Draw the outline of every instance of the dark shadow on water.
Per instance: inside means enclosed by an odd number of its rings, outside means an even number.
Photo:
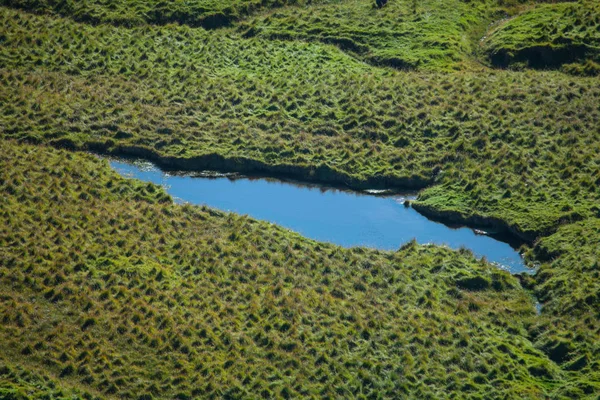
[[[394,189],[358,191],[342,184],[338,185],[334,184],[314,183],[292,179],[282,175],[271,175],[231,172],[224,172],[216,170],[190,171],[185,171],[164,167],[159,167],[149,161],[137,157],[119,156],[109,156],[99,153],[90,152],[98,157],[106,159],[110,161],[120,162],[146,168],[157,169],[170,176],[177,177],[186,177],[212,179],[219,179],[226,178],[232,181],[242,180],[257,181],[262,181],[287,184],[300,188],[316,189],[323,193],[330,192],[342,192],[360,195],[379,196],[384,197],[394,195],[402,196],[408,199],[416,199],[418,191],[407,191]]]
[[[470,250],[478,257],[485,257],[489,261],[513,273],[529,271],[519,253],[500,235],[489,234],[461,226],[448,226],[428,219],[410,207],[405,206],[405,201],[416,198],[416,193],[391,193],[376,191],[370,194],[346,189],[256,176],[248,177],[237,174],[225,174],[217,172],[194,172],[162,171],[149,162],[118,159],[110,159],[111,166],[122,175],[135,178],[164,186],[170,195],[185,202],[213,207],[225,211],[229,211],[278,224],[312,239],[336,244],[346,247],[362,246],[386,250],[396,250],[403,244],[413,239],[422,244],[445,245],[453,249],[465,248]],[[518,247],[521,243],[512,243]]]

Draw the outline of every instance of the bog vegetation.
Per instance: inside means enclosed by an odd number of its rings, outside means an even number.
[[[600,2],[587,0],[576,2],[541,5],[531,9],[505,22],[501,22],[490,34],[489,38],[484,39],[486,51],[492,63],[501,66],[513,65],[519,68],[528,67],[536,68],[553,67],[561,67],[566,72],[583,75],[598,75],[600,71]]]
[[[1,0],[0,3],[6,6],[21,8],[38,13],[46,13],[64,16],[83,22],[94,24],[106,23],[128,27],[149,24],[159,24],[180,23],[195,27],[203,27],[207,29],[212,29],[227,26],[239,19],[254,12],[288,4],[297,4],[296,0],[287,1],[283,0],[192,0],[184,1],[134,0],[89,0],[85,1],[71,0],[58,1],[54,0]]]
[[[557,72],[531,73],[492,71],[446,73],[400,72],[369,67],[333,47],[317,43],[243,39],[233,32],[216,34],[183,26],[122,28],[105,25],[97,27],[5,9],[1,17],[4,30],[0,54],[4,136],[71,147],[143,155],[185,168],[217,167],[296,174],[298,178],[340,182],[356,186],[404,186],[420,188],[437,183],[421,199],[434,207],[501,218],[523,237],[531,238],[554,229],[560,221],[586,219],[600,199],[600,124],[600,86],[597,78],[577,78]]]
[[[146,398],[234,397],[363,396],[406,396],[438,398],[449,392],[536,398],[560,386],[570,373],[559,368],[545,352],[549,338],[543,335],[538,345],[530,337],[543,320],[536,319],[532,298],[514,277],[467,253],[410,243],[393,253],[362,249],[347,249],[315,242],[267,223],[198,207],[174,205],[160,187],[123,179],[109,169],[108,163],[89,156],[2,141],[2,244],[0,282],[2,290],[1,371],[8,390],[25,390],[37,380],[59,380],[66,393],[75,393],[85,397]],[[569,351],[585,358],[595,344],[585,329],[598,321],[588,321]],[[594,370],[597,365],[583,361],[577,367]],[[561,355],[571,364],[572,354]],[[580,390],[594,389],[588,382]]]
[[[380,9],[371,1],[106,1],[2,0],[0,11],[0,214],[0,397],[166,398],[223,397],[347,397],[596,398],[600,390],[600,106],[600,27],[598,3],[590,0],[562,3],[478,0],[413,1],[391,0]],[[207,168],[275,174],[354,187],[395,187],[423,189],[414,206],[431,217],[495,226],[528,241],[527,259],[538,268],[534,276],[512,277],[467,253],[409,243],[396,252],[341,248],[304,239],[288,231],[243,217],[187,206],[175,206],[161,188],[119,178],[103,162],[74,150],[142,156],[164,165],[187,169]],[[542,315],[534,315],[532,293],[543,303]]]

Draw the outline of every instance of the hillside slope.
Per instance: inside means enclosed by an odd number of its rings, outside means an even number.
[[[160,25],[176,23],[209,29],[213,29],[227,26],[249,14],[262,10],[266,10],[286,4],[293,4],[296,0],[230,0],[222,1],[208,0],[168,1],[152,0],[88,0],[84,1],[72,0],[1,0],[0,4],[5,6],[22,9],[40,14],[50,14],[68,17],[81,22],[96,24],[105,23],[122,26],[136,26],[148,24],[156,24]]]
[[[519,1],[393,1],[380,10],[369,1],[293,2],[108,0],[104,1],[2,0],[0,8],[0,365],[0,399],[53,398],[165,398],[466,398],[599,399],[600,383],[600,77],[597,73],[599,24],[595,1],[542,4]],[[108,154],[142,156],[163,166],[192,170],[207,168],[286,177],[356,188],[408,188],[422,190],[411,206],[434,219],[481,225],[508,232],[526,242],[526,257],[536,268],[535,276],[510,276],[467,252],[409,243],[394,252],[342,248],[305,239],[289,231],[248,218],[204,208],[175,205],[160,187],[120,178],[87,150]],[[533,294],[542,304],[541,315],[535,315]]]
[[[497,25],[483,42],[484,48],[492,64],[503,67],[514,66],[537,68],[553,68],[562,67],[563,71],[583,75],[600,75],[600,2],[588,0],[581,0],[576,2],[539,5]]]
[[[0,97],[6,106],[0,118],[3,136],[62,146],[149,157],[162,164],[184,169],[211,168],[292,176],[298,179],[344,184],[353,187],[397,187],[420,188],[438,184],[421,195],[422,204],[435,211],[499,220],[514,233],[530,240],[555,230],[560,223],[588,218],[600,198],[600,109],[600,87],[598,78],[577,78],[555,72],[525,74],[512,72],[404,73],[370,67],[325,44],[241,38],[234,33],[207,32],[186,27],[147,27],[130,29],[107,26],[95,27],[3,9],[4,37],[0,44]]]
[[[347,249],[308,240],[273,225],[204,208],[174,205],[159,187],[122,179],[95,157],[0,141],[2,203],[0,278],[1,298],[0,361],[46,374],[72,388],[114,398],[187,398],[191,396],[269,397],[330,396],[440,397],[453,393],[539,398],[565,375],[527,339],[526,323],[534,319],[533,301],[514,277],[464,253],[412,243],[393,253],[361,249]],[[3,375],[18,377],[17,366],[3,368]]]

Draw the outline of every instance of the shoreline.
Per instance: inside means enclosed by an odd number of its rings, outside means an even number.
[[[126,159],[142,159],[152,163],[161,170],[196,173],[210,171],[220,175],[231,175],[229,179],[250,178],[277,179],[286,182],[349,191],[377,196],[379,194],[369,194],[367,190],[383,190],[388,194],[402,194],[408,192],[417,192],[432,185],[434,178],[427,180],[421,177],[402,178],[386,176],[370,177],[366,179],[356,178],[325,165],[310,167],[301,165],[283,164],[270,165],[265,162],[244,157],[229,158],[217,153],[206,154],[189,158],[180,158],[172,156],[162,156],[150,149],[140,146],[110,146],[110,144],[97,142],[78,144],[71,140],[62,140],[48,142],[50,146],[71,151],[87,151],[98,155]],[[484,228],[492,228],[495,232],[487,235],[507,243],[514,247],[524,244],[532,245],[540,236],[545,236],[552,232],[524,232],[499,218],[473,214],[466,216],[457,211],[447,210],[439,210],[419,202],[418,199],[408,202],[415,210],[430,220],[448,225],[460,225],[471,229]]]
[[[493,234],[488,233],[489,236],[497,235],[506,236],[511,240],[524,244],[532,245],[539,237],[547,235],[539,232],[522,232],[519,228],[514,226],[499,218],[474,214],[466,216],[461,212],[450,210],[438,210],[431,206],[422,203],[417,200],[410,203],[411,207],[421,214],[432,220],[441,222],[447,224],[460,224],[474,229],[481,228],[492,229],[496,232]]]
[[[256,178],[274,178],[287,181],[294,181],[299,183],[323,185],[338,189],[343,189],[361,192],[368,190],[389,190],[402,193],[409,191],[415,192],[430,186],[433,182],[433,178],[428,179],[415,175],[411,177],[399,177],[386,175],[374,176],[363,179],[355,177],[349,174],[335,169],[327,165],[312,166],[288,164],[272,164],[246,157],[227,157],[217,153],[211,153],[185,158],[181,158],[173,156],[163,156],[152,150],[142,146],[128,145],[113,146],[109,143],[96,142],[77,144],[69,139],[54,140],[46,143],[53,147],[73,151],[87,151],[101,155],[117,157],[126,159],[140,158],[151,162],[161,169],[167,171],[195,172],[210,171],[225,174],[237,173]]]

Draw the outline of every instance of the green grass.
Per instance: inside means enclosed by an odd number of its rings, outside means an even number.
[[[2,13],[3,37],[0,53],[1,80],[0,95],[5,106],[0,121],[3,136],[76,148],[91,148],[107,152],[128,152],[153,158],[184,169],[208,167],[292,175],[301,179],[325,181],[362,188],[370,186],[403,186],[420,188],[436,184],[421,195],[422,205],[459,213],[501,219],[520,235],[531,238],[554,231],[560,223],[588,217],[599,200],[600,129],[598,124],[600,92],[597,78],[577,78],[556,72],[528,73],[493,71],[443,73],[399,72],[367,66],[327,44],[245,39],[230,31],[207,32],[186,27],[145,27],[130,29],[107,26],[97,27],[5,9]]]
[[[539,283],[538,296],[548,302],[548,309],[557,314],[562,313],[576,315],[587,312],[594,313],[600,318],[598,306],[600,290],[600,271],[599,267],[600,257],[600,218],[592,218],[584,221],[562,227],[554,234],[541,240],[532,251],[536,259],[549,262],[549,267],[538,279]],[[578,282],[571,286],[570,282]]]
[[[415,13],[409,1],[393,0],[381,11],[357,0],[269,8],[283,4],[109,1],[103,2],[35,2],[3,1],[0,15],[0,272],[0,397],[154,398],[229,397],[597,398],[600,388],[600,289],[598,271],[600,240],[600,79],[596,74],[598,25],[595,1],[520,6],[514,2],[420,2]],[[182,169],[210,168],[286,176],[359,188],[383,187],[423,189],[413,207],[435,218],[493,226],[531,241],[526,257],[538,266],[535,276],[511,277],[467,253],[409,243],[395,253],[343,248],[311,241],[275,226],[204,208],[174,206],[161,188],[120,178],[92,156],[55,150],[44,146],[136,155]],[[552,56],[584,46],[585,52],[551,65],[536,65],[536,52],[549,50]],[[508,70],[492,69],[477,61],[506,53]],[[215,14],[231,28],[205,31],[203,18]],[[515,16],[485,29],[505,9]],[[542,316],[534,315],[532,293],[543,303]],[[378,68],[386,64],[407,69]]]
[[[543,313],[548,317],[537,322],[529,328],[534,345],[548,354],[551,360],[576,377],[574,382],[561,387],[555,394],[569,398],[581,398],[597,396],[600,391],[598,384],[600,380],[600,303],[600,214],[597,217],[561,227],[556,233],[541,240],[531,252],[529,257],[542,263],[535,278],[536,282],[533,287],[537,296],[543,304]]]
[[[350,249],[315,242],[267,223],[199,207],[174,205],[159,186],[121,179],[106,163],[91,156],[4,141],[0,142],[2,206],[0,269],[1,305],[0,360],[11,360],[13,381],[15,366],[41,372],[71,388],[116,398],[139,398],[143,393],[159,398],[209,397],[386,396],[402,395],[424,398],[463,393],[477,396],[541,397],[567,376],[527,339],[527,322],[535,319],[532,299],[515,278],[468,253],[410,243],[396,252]]]
[[[195,27],[199,26],[210,29],[226,26],[247,15],[260,10],[281,6],[296,1],[278,0],[198,0],[186,1],[170,0],[166,1],[154,0],[88,0],[84,1],[72,0],[1,0],[0,4],[39,13],[46,13],[69,17],[82,22],[97,24],[105,23],[126,26],[137,26],[147,24],[165,24],[176,23],[189,25]]]
[[[69,400],[84,399],[89,400],[102,398],[97,395],[95,396],[86,391],[74,388],[65,382],[58,379],[52,379],[46,374],[33,372],[29,369],[13,363],[0,356],[0,397],[4,400],[21,400],[38,399]]]
[[[463,0],[427,1],[398,0],[391,2],[381,9],[377,9],[374,1],[363,0],[323,1],[269,0],[230,0],[226,1],[202,0],[183,1],[99,0],[86,1],[64,0],[1,0],[0,5],[43,14],[67,17],[85,23],[129,26],[177,24],[210,29],[232,26],[246,37],[260,37],[270,39],[300,40],[333,44],[356,57],[372,64],[404,69],[436,70],[479,69],[481,52],[478,43],[483,46],[483,56],[496,66],[519,68],[526,66],[536,68],[563,67],[563,71],[581,75],[596,75],[600,69],[599,63],[598,5],[592,0],[534,5],[532,1],[514,0]],[[508,20],[502,20],[508,13],[514,16]]]
[[[567,72],[589,75],[600,75],[600,2],[588,0],[580,0],[576,2],[539,5],[500,24],[494,28],[483,42],[484,50],[493,64],[518,68],[525,66],[537,68],[561,67]]]
[[[481,33],[489,23],[493,13],[489,3],[476,1],[469,3],[458,0],[440,2],[435,0],[419,1],[415,10],[412,0],[391,1],[382,9],[375,8],[374,2],[359,0],[342,1],[315,5],[302,5],[280,9],[251,19],[240,25],[238,30],[248,37],[294,40],[319,41],[333,44],[372,64],[393,66],[402,69],[443,70],[473,68],[474,61],[472,56],[476,41],[472,39]]]

